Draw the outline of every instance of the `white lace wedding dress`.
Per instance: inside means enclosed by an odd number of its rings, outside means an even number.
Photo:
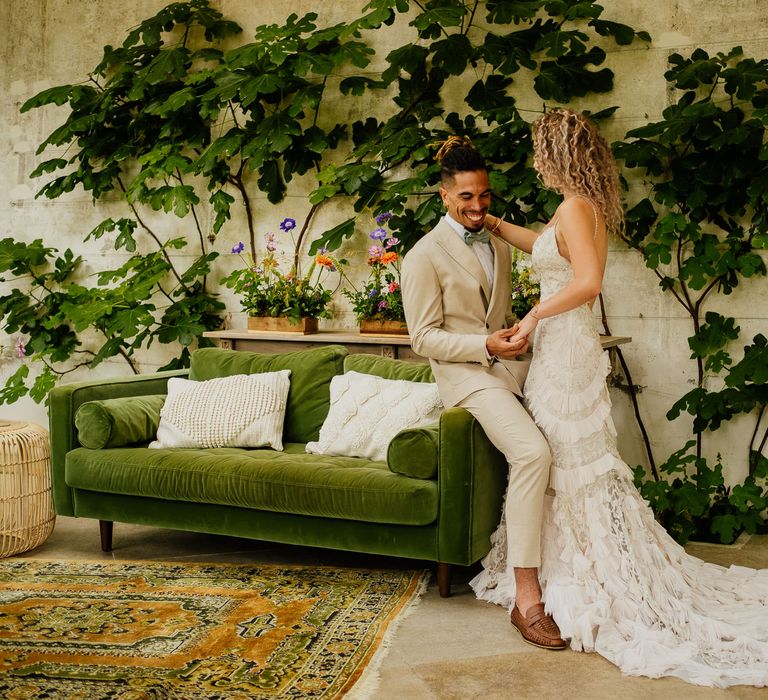
[[[768,571],[709,564],[688,555],[661,527],[634,486],[631,471],[618,455],[606,381],[610,361],[600,344],[591,310],[585,306],[539,322],[534,341],[533,359],[525,387],[526,406],[550,444],[553,458],[550,482],[554,495],[547,496],[542,538],[542,564],[540,574],[545,604],[573,649],[598,652],[628,674],[654,677],[675,676],[695,684],[724,687],[737,684],[768,685]],[[503,519],[492,539],[492,549],[483,561],[484,569],[471,583],[479,598],[510,608],[514,605],[515,586],[512,570],[506,571],[506,537]],[[552,225],[537,238],[532,257],[544,299],[560,290],[572,277],[571,265],[559,255]]]

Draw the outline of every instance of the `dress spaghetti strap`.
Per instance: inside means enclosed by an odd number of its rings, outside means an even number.
[[[599,223],[597,207],[592,199],[584,195],[580,194],[574,195],[587,201],[591,205],[593,212],[595,220],[595,226],[593,236],[593,240],[595,240],[598,232],[598,221]]]

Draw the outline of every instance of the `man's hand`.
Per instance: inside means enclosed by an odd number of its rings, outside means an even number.
[[[527,337],[517,337],[510,341],[510,337],[515,335],[519,329],[517,324],[510,329],[501,329],[490,334],[486,340],[486,347],[488,352],[491,356],[495,356],[507,359],[513,359],[519,355],[528,351],[528,342]]]

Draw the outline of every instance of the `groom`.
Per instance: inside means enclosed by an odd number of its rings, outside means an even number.
[[[447,212],[434,229],[424,236],[404,258],[401,277],[405,314],[414,352],[429,358],[444,406],[462,406],[476,418],[488,437],[509,462],[509,483],[505,505],[507,566],[514,568],[516,595],[511,620],[527,642],[548,649],[561,649],[566,646],[554,621],[544,611],[538,579],[541,556],[540,539],[544,499],[551,457],[547,443],[520,402],[528,363],[515,359],[528,349],[527,340],[509,341],[511,259],[508,245],[483,229],[491,197],[488,170],[483,158],[465,137],[451,137],[437,153],[441,168],[441,197]]]

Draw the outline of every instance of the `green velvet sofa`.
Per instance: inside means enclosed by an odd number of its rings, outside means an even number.
[[[488,553],[490,536],[499,521],[508,468],[501,454],[490,444],[478,423],[462,408],[447,408],[431,431],[434,451],[414,449],[400,441],[398,474],[383,462],[305,453],[304,444],[316,439],[329,409],[330,381],[336,374],[352,370],[394,379],[433,381],[428,365],[347,352],[344,347],[331,345],[298,352],[265,354],[209,348],[193,351],[190,369],[63,385],[51,390],[49,401],[53,492],[57,514],[100,520],[103,550],[112,548],[112,522],[123,522],[344,550],[397,556],[437,562],[440,594],[450,595],[450,565],[470,565]],[[291,385],[283,428],[284,452],[267,449],[148,449],[147,426],[136,424],[101,450],[81,446],[75,416],[84,403],[122,399],[129,405],[149,404],[166,391],[167,378],[181,375],[197,381],[236,374],[282,370],[291,369]]]

